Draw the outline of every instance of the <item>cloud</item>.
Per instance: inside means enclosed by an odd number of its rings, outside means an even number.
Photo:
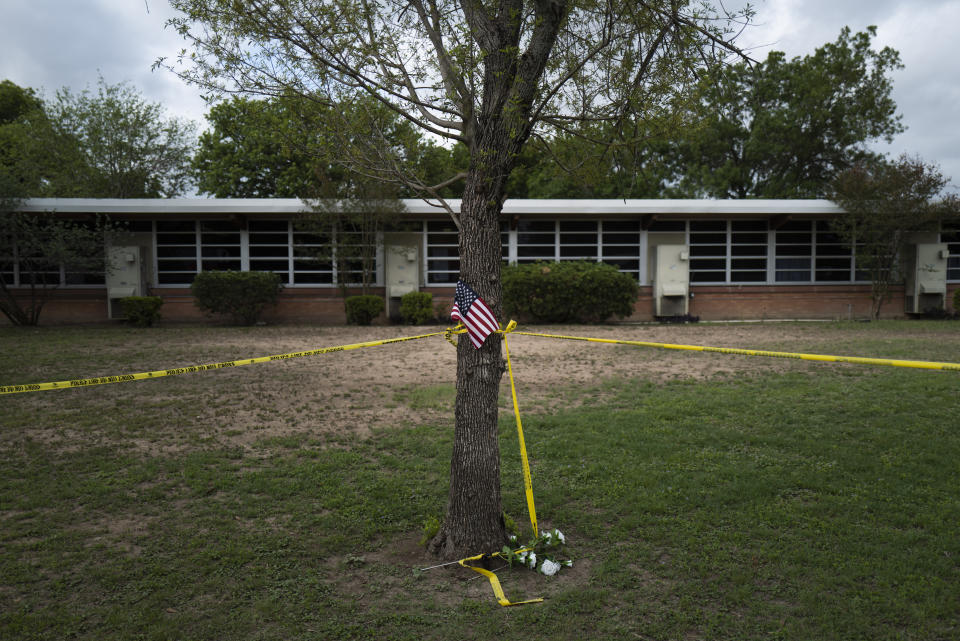
[[[49,96],[62,87],[67,87],[76,92],[95,85],[99,73],[110,85],[129,80],[149,101],[162,103],[171,114],[202,122],[206,107],[197,90],[187,86],[172,74],[164,70],[150,71],[157,57],[175,55],[184,46],[178,34],[164,27],[165,21],[174,14],[166,2],[125,0],[100,0],[84,3],[67,3],[55,0],[32,0],[28,2],[16,2],[6,11],[4,23],[0,28],[0,38],[4,43],[4,54],[0,59],[0,76],[21,85],[41,89]]]

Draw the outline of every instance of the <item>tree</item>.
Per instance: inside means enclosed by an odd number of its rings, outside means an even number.
[[[32,89],[22,89],[6,80],[0,87],[0,175],[5,189],[13,189],[17,197],[98,197],[105,198],[170,197],[182,194],[189,185],[189,162],[195,143],[193,124],[179,119],[166,119],[161,104],[146,102],[138,92],[127,84],[108,85],[101,77],[96,95],[87,90],[77,94],[61,88],[53,101],[42,101]]]
[[[243,198],[308,197],[313,195],[316,188],[316,158],[301,150],[315,140],[289,112],[288,99],[252,99],[234,95],[230,100],[214,105],[206,117],[212,127],[200,135],[198,150],[193,159],[193,168],[199,191],[220,198]]]
[[[936,165],[924,163],[921,159],[904,155],[895,161],[875,160],[859,164],[839,174],[832,184],[832,198],[845,212],[831,222],[832,229],[854,248],[857,269],[868,275],[871,282],[872,317],[878,319],[883,302],[888,299],[891,285],[899,280],[902,273],[900,262],[912,234],[927,231],[938,231],[944,222],[960,219],[960,202],[955,195],[942,195],[949,180],[943,176]]]
[[[19,198],[53,196],[71,197],[88,195],[86,190],[88,186],[86,166],[77,138],[60,128],[49,118],[45,104],[32,89],[20,87],[6,79],[0,85],[0,193],[0,197]]]
[[[4,199],[0,209],[0,310],[14,325],[33,326],[38,323],[40,314],[52,291],[58,288],[64,278],[69,282],[75,279],[83,280],[87,274],[102,275],[109,268],[105,256],[105,237],[117,227],[101,217],[91,222],[67,220],[48,214],[25,213],[17,210],[19,203],[16,199]]]
[[[49,117],[56,127],[77,139],[85,161],[89,179],[88,194],[97,197],[122,198],[145,198],[172,197],[182,194],[190,184],[189,160],[195,145],[195,124],[182,119],[164,117],[165,110],[160,104],[147,102],[137,90],[125,83],[110,85],[100,78],[96,94],[86,89],[77,95],[64,88],[57,93],[56,100],[48,107]]]
[[[772,51],[764,63],[753,65],[742,63],[719,69],[704,78],[700,85],[699,111],[703,114],[700,125],[684,131],[669,157],[680,181],[678,194],[690,197],[739,198],[803,198],[822,197],[828,192],[831,179],[839,172],[872,155],[865,145],[876,140],[889,140],[903,129],[891,95],[892,81],[888,74],[902,67],[898,53],[889,47],[876,51],[870,47],[876,27],[854,34],[845,26],[836,41],[817,48],[813,54],[788,60],[782,52]]]
[[[207,119],[213,127],[201,134],[199,148],[193,159],[193,170],[200,191],[217,197],[306,198],[347,196],[362,178],[341,162],[345,139],[341,132],[332,132],[326,123],[332,120],[344,121],[343,106],[335,105],[336,115],[328,113],[331,107],[293,96],[253,99],[238,95],[211,107]],[[378,109],[369,100],[353,118],[376,118],[392,145],[401,145],[407,172],[422,175],[422,180],[439,182],[454,160],[454,152],[424,138],[416,129],[394,112]],[[402,185],[391,190],[399,197],[414,196],[414,192]],[[356,149],[356,141],[349,144]],[[353,128],[363,129],[354,123]]]
[[[334,199],[320,198],[312,201],[312,212],[302,215],[295,223],[297,229],[327,240],[310,259],[335,262],[337,269],[337,282],[344,294],[350,286],[360,286],[362,294],[368,295],[376,277],[376,256],[382,245],[380,238],[382,232],[393,227],[399,222],[404,206],[392,186],[368,179],[360,179],[349,182],[350,192],[343,197]]]
[[[358,132],[351,117],[327,121],[326,128],[359,145],[344,145],[344,161],[356,171],[396,182],[444,206],[460,229],[460,277],[479,293],[499,318],[502,311],[499,217],[511,171],[531,135],[547,140],[590,122],[605,125],[607,131],[623,136],[637,120],[658,121],[680,114],[698,76],[710,62],[730,51],[722,21],[712,8],[682,0],[502,0],[496,3],[477,0],[414,0],[371,2],[364,0],[254,0],[242,3],[223,0],[173,0],[172,5],[184,14],[169,23],[187,39],[190,47],[169,68],[212,92],[240,92],[274,96],[294,94],[326,104],[351,105],[372,98],[424,132],[465,146],[469,158],[466,172],[452,172],[439,183],[428,184],[422,176],[405,170],[402,153],[377,127]],[[504,369],[500,340],[488,340],[478,351],[466,340],[458,344],[454,442],[446,518],[431,548],[447,559],[500,549],[505,539],[501,505],[497,415],[498,385]],[[464,181],[459,212],[437,197],[456,180]]]

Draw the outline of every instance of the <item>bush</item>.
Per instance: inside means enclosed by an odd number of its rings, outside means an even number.
[[[345,298],[345,308],[347,321],[349,324],[362,325],[368,325],[384,311],[384,298],[374,295],[359,295]]]
[[[587,262],[563,262],[559,263],[535,263],[503,267],[502,275],[505,317],[522,321],[568,323],[573,322],[601,322],[613,316],[624,317],[632,315],[639,288],[633,278],[606,264]]]
[[[401,297],[400,308],[400,316],[405,324],[416,325],[428,323],[435,319],[433,307],[433,298],[432,293],[426,292],[409,292]]]
[[[237,324],[252,325],[257,321],[264,307],[268,304],[275,304],[282,285],[279,275],[269,272],[210,271],[198,273],[191,287],[197,308],[209,313],[227,315]]]
[[[148,327],[161,318],[160,310],[163,301],[160,297],[154,296],[132,296],[121,298],[121,306],[124,314],[128,322],[138,327]]]

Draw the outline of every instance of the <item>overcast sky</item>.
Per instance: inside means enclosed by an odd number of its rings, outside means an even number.
[[[955,33],[960,20],[960,0],[760,0],[754,3],[757,10],[756,24],[741,37],[740,44],[750,47],[755,57],[762,60],[771,49],[785,51],[789,57],[812,53],[816,47],[835,40],[845,24],[856,32],[872,24],[879,27],[875,47],[890,46],[899,51],[905,68],[894,75],[894,95],[907,130],[890,145],[881,143],[874,147],[881,152],[918,154],[926,161],[939,163],[945,175],[952,177],[952,190],[960,192],[960,62],[960,42]],[[197,89],[186,86],[166,70],[151,71],[151,65],[160,56],[175,56],[183,45],[177,34],[163,25],[172,14],[166,0],[4,0],[4,18],[0,26],[0,78],[45,91],[46,96],[65,86],[76,92],[96,85],[99,73],[110,85],[129,80],[149,101],[163,103],[169,114],[194,119],[202,128],[207,109]],[[728,6],[738,1],[726,0]]]

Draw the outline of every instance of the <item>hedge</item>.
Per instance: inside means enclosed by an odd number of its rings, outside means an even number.
[[[565,323],[579,323],[602,322],[612,317],[625,317],[632,314],[638,294],[638,285],[633,278],[610,265],[592,262],[540,263],[503,266],[502,277],[505,316],[519,321]]]
[[[204,271],[197,275],[191,287],[196,306],[205,312],[229,316],[236,324],[251,325],[257,322],[264,307],[268,304],[275,304],[282,286],[280,276],[272,272],[242,271]]]

